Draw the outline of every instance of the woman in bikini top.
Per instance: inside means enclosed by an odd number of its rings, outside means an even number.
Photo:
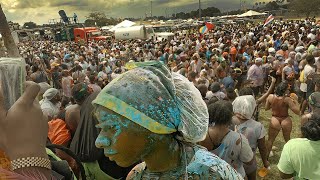
[[[272,104],[271,102],[272,110],[272,116],[275,116],[273,117],[284,119],[288,117],[289,116],[288,111],[289,107],[287,103],[285,101],[285,97],[281,96],[279,96],[273,95]]]
[[[283,135],[285,142],[288,142],[290,139],[292,128],[292,121],[290,117],[289,118],[288,110],[291,109],[295,114],[299,115],[300,111],[299,108],[299,104],[297,100],[297,96],[295,95],[291,95],[291,93],[289,98],[286,94],[290,93],[289,92],[288,82],[282,82],[276,87],[275,94],[271,94],[267,99],[266,103],[265,108],[266,111],[270,109],[272,109],[272,117],[270,121],[268,133],[267,147],[268,153],[267,151],[267,156],[268,158],[272,148],[272,146],[279,132],[282,130]]]

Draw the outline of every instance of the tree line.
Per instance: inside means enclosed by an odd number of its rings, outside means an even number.
[[[256,7],[253,9],[268,11],[277,10],[281,8],[287,9],[291,12],[297,15],[303,14],[307,17],[310,17],[312,15],[318,14],[320,7],[320,0],[288,0],[285,2],[289,2],[289,4],[282,5],[285,0],[276,0],[278,1],[260,2],[256,2],[253,7]],[[107,15],[103,12],[91,12],[86,18],[85,23],[84,21],[85,26],[100,26],[98,27],[109,25],[114,25],[120,22],[122,20],[115,18],[105,16]],[[174,14],[173,13],[171,18],[187,19],[192,18],[198,18],[199,14],[199,10],[194,10],[190,12],[181,12]],[[219,8],[213,7],[209,7],[201,10],[202,17],[209,17],[222,15],[227,13],[222,13]],[[23,25],[23,29],[24,28],[30,29],[38,27],[36,23],[32,22],[27,22]],[[163,16],[155,16],[146,18],[146,20],[151,19],[155,19],[164,20],[168,19]],[[240,9],[229,12],[227,14],[238,14],[243,13]],[[136,20],[138,19],[126,18],[132,20]],[[263,5],[263,7],[260,6]]]

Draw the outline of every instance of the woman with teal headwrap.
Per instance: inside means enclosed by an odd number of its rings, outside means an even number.
[[[161,62],[153,61],[143,63],[131,63],[127,67],[129,71],[119,76],[110,83],[104,88],[93,102],[96,108],[94,114],[99,123],[97,126],[101,131],[96,141],[96,146],[104,149],[104,155],[124,168],[140,161],[144,161],[134,168],[127,179],[151,179],[155,178],[164,179],[197,178],[204,179],[242,179],[242,177],[230,166],[224,161],[196,144],[204,139],[206,135],[208,126],[208,114],[205,102],[202,100],[200,92],[184,77],[175,73],[171,73]]]

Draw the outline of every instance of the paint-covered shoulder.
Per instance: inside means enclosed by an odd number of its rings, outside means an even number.
[[[143,162],[137,165],[131,170],[127,176],[126,180],[140,180],[142,176],[143,171],[145,170],[146,166],[145,162]]]
[[[239,180],[243,179],[230,165],[220,158],[212,153],[211,153],[204,149],[198,149],[195,153],[195,154],[190,163],[188,164],[187,169],[188,173],[200,176],[200,179],[222,179],[235,180]]]

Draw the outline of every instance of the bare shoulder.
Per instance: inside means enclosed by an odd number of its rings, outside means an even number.
[[[67,119],[73,117],[71,118],[77,117],[79,116],[80,118],[80,112],[81,106],[77,105],[70,105],[66,110],[66,117]]]
[[[66,108],[66,112],[69,113],[77,112],[80,111],[81,108],[82,107],[76,104],[73,105],[71,105]]]
[[[290,97],[285,97],[285,103],[287,103],[288,104],[293,102],[293,99]]]
[[[271,102],[271,101],[274,96],[274,94],[270,94],[267,98],[267,101],[270,102]]]

